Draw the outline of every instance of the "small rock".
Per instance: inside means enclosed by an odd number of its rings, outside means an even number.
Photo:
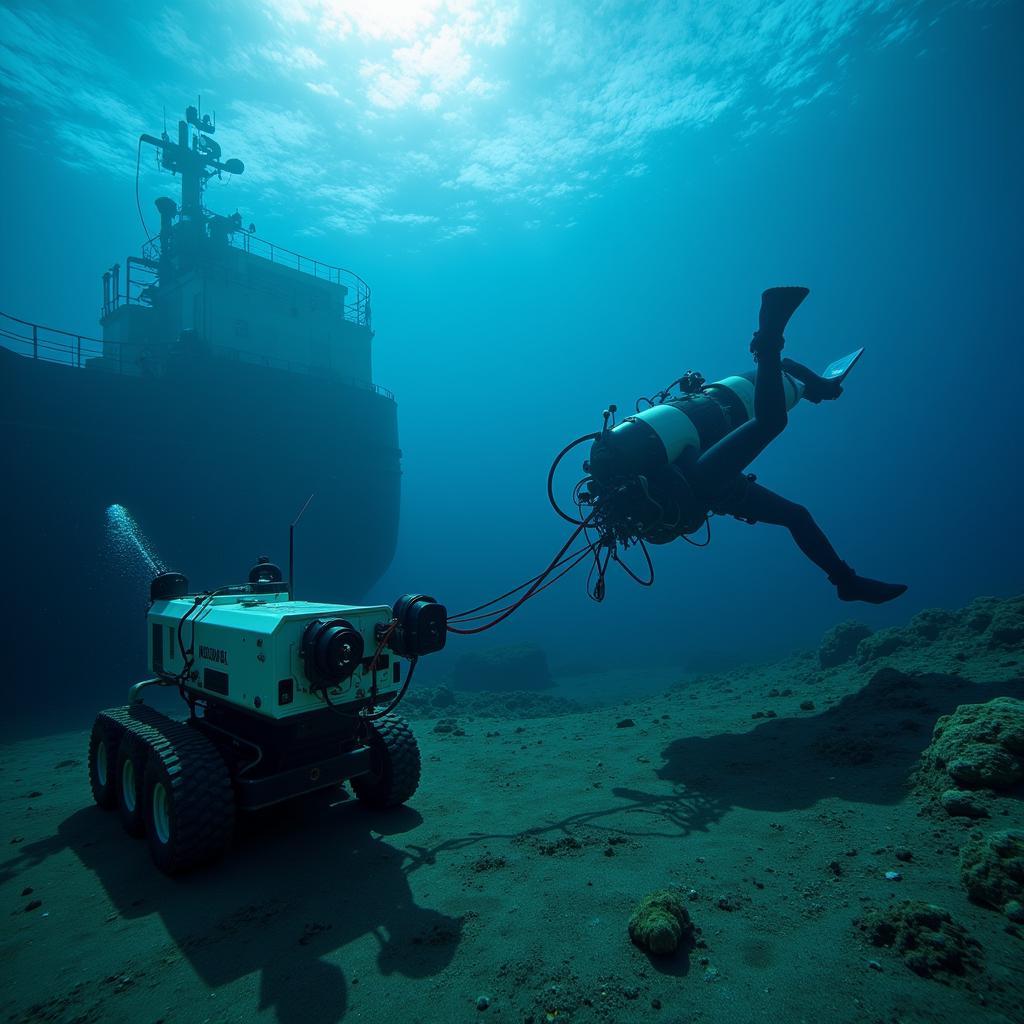
[[[716,982],[720,977],[720,972],[718,968],[714,967],[709,967],[704,971],[703,980],[706,982]]]
[[[870,960],[866,963],[870,969],[880,972],[882,971],[882,967],[880,963],[876,960]]]
[[[485,995],[480,995],[476,1001],[476,1007],[478,1011],[485,1011],[490,1005],[490,999]]]
[[[28,886],[23,889],[20,896],[26,896],[30,895],[34,891],[32,887]]]
[[[751,718],[754,719],[761,719],[765,718],[765,711],[759,711],[752,713]]]
[[[815,705],[813,701],[809,700],[804,700],[800,705],[800,709],[806,711],[810,711],[815,710]]]
[[[906,848],[898,848],[893,852],[896,859],[902,862],[910,862],[913,858],[913,852]]]
[[[617,728],[624,728],[633,727],[636,725],[635,721],[631,718],[627,718],[620,720],[617,724]]]
[[[777,711],[772,710],[765,710],[765,718],[774,718],[778,717]]]
[[[834,876],[838,877],[842,875],[843,871],[841,864],[838,861],[834,860],[829,863],[828,868]]]
[[[886,871],[884,876],[886,880],[897,882],[902,881],[903,877],[901,872],[889,870],[891,871]]]
[[[767,696],[770,698],[776,698],[780,696],[780,692],[778,688],[773,688],[768,692]]]
[[[656,1010],[660,1010],[662,1007],[661,999],[655,998],[651,1000],[651,1007]]]
[[[30,912],[35,910],[42,906],[42,901],[38,899],[34,899],[27,904],[24,909],[25,912]]]

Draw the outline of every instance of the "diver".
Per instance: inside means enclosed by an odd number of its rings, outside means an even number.
[[[830,380],[781,355],[785,327],[810,290],[802,287],[768,288],[762,295],[758,328],[750,344],[757,371],[708,385],[699,376],[688,374],[680,381],[696,376],[697,386],[677,398],[650,403],[652,407],[603,432],[593,445],[588,466],[594,499],[611,531],[621,539],[633,537],[662,545],[699,529],[711,513],[731,515],[752,524],[762,522],[786,527],[803,554],[825,572],[841,600],[881,604],[904,594],[906,586],[860,576],[842,560],[807,509],[765,488],[745,472],[750,464],[787,426],[788,411],[802,396],[815,404],[840,397],[843,372]]]

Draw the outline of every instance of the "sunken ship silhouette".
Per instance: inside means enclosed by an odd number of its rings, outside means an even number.
[[[111,549],[111,529],[140,524],[162,565],[187,573],[196,589],[242,581],[259,554],[285,562],[288,526],[311,493],[315,495],[295,534],[299,596],[358,602],[389,565],[396,542],[401,486],[395,396],[372,382],[370,289],[358,275],[263,241],[238,213],[224,217],[204,207],[204,188],[211,177],[244,173],[241,160],[222,160],[212,118],[189,106],[175,137],[142,135],[138,147],[155,146],[161,167],[180,177],[181,199],[157,198],[160,228],[137,255],[103,273],[102,338],[70,333],[0,314],[0,418],[3,427],[5,500],[1,502],[9,584],[16,594],[10,606],[4,690],[13,695],[4,731],[77,719],[123,697],[123,688],[144,669],[148,552]]]

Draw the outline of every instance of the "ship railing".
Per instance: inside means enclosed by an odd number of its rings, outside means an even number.
[[[239,231],[230,235],[230,245],[276,264],[289,267],[330,283],[344,286],[347,290],[347,300],[344,306],[344,318],[361,326],[371,327],[370,289],[367,283],[354,272],[307,257],[244,231]]]
[[[346,290],[346,300],[343,307],[343,319],[361,326],[372,328],[371,292],[368,284],[354,272],[307,257],[244,231],[237,231],[228,235],[229,244],[235,248],[273,263],[294,269],[330,283],[343,286]],[[154,282],[148,279],[133,292],[131,270],[129,265],[127,276],[128,286],[125,294],[112,297],[114,307],[123,301],[129,304],[150,304],[148,286]],[[147,267],[156,267],[160,258],[160,237],[154,236],[144,242],[142,259],[134,261]]]
[[[130,376],[150,375],[157,372],[155,346],[127,343],[111,342],[26,321],[0,312],[0,345],[20,355],[41,361],[57,363],[77,368],[88,368]],[[395,394],[381,385],[346,375],[332,368],[279,358],[226,346],[204,345],[202,351],[204,355],[310,376],[324,378],[354,389],[368,391],[395,402]]]
[[[0,312],[0,344],[16,353],[42,361],[60,363],[80,368],[89,360],[103,355],[104,349],[102,340],[92,337],[65,331],[22,320]]]

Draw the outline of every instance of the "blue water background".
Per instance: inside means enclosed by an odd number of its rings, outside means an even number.
[[[539,202],[447,184],[430,171],[401,185],[404,210],[432,209],[432,237],[392,221],[306,233],[321,214],[253,177],[209,194],[209,206],[256,220],[273,240],[359,272],[374,287],[375,379],[398,394],[404,472],[401,534],[396,558],[369,598],[388,602],[408,589],[433,593],[455,610],[486,600],[541,568],[567,535],[544,498],[546,468],[563,443],[597,427],[609,401],[624,409],[692,367],[712,379],[750,367],[747,347],[762,287],[806,283],[812,294],[791,325],[786,352],[816,368],[862,344],[867,350],[839,403],[796,408],[786,432],[752,467],[762,483],[810,507],[842,555],[861,572],[910,584],[906,597],[882,609],[844,605],[780,529],[715,519],[707,551],[678,544],[654,551],[657,584],[647,591],[613,575],[603,606],[587,600],[581,574],[564,580],[486,638],[452,641],[453,651],[524,640],[542,643],[558,664],[670,664],[682,670],[813,646],[826,628],[851,614],[877,626],[902,620],[924,606],[959,606],[977,595],[1019,593],[1024,577],[1021,549],[1022,337],[1022,7],[1008,4],[916,4],[914,29],[899,40],[883,38],[889,4],[858,21],[831,55],[829,90],[774,119],[767,83],[704,124],[649,132],[636,147],[642,173],[597,152],[578,158],[589,191]],[[5,70],[2,309],[25,318],[95,334],[101,270],[139,247],[140,230],[134,204],[134,136],[159,129],[163,106],[171,118],[200,89],[222,109],[220,141],[232,156],[230,104],[239,101],[328,118],[321,96],[301,89],[285,97],[266,84],[188,59],[139,51],[127,29],[110,22],[102,50],[137,86],[108,116],[110,169],[70,155],[63,133],[83,131],[75,96],[37,110],[16,63]],[[531,76],[528,52],[510,50],[502,74],[544,96],[545,81]],[[455,203],[470,195],[477,204],[473,230],[441,241],[438,230],[460,222]],[[87,17],[68,4],[33,5],[58,27]],[[142,199],[153,227],[152,198],[176,186],[147,172]],[[343,185],[350,171],[341,156],[322,176]],[[627,23],[641,8],[613,5],[602,14]],[[98,39],[97,20],[64,40]],[[357,104],[338,127],[347,130],[366,113]],[[209,46],[232,45],[221,23]],[[397,128],[387,145],[402,150]]]

